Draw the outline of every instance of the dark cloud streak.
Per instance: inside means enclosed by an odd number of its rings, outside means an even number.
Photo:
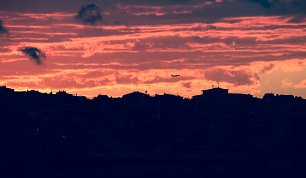
[[[81,21],[86,25],[96,25],[97,22],[102,20],[103,17],[101,13],[101,9],[97,6],[94,4],[89,4],[87,5],[82,7],[79,11],[76,16],[77,19]]]
[[[252,2],[258,3],[262,5],[265,8],[272,8],[279,5],[291,5],[298,6],[303,4],[302,0],[249,0]]]
[[[45,57],[46,59],[46,54],[41,50],[35,47],[22,47],[24,48],[20,48],[19,51],[20,51],[28,57],[36,62],[36,64],[41,65],[42,63],[42,61]]]
[[[7,34],[8,32],[8,31],[4,26],[4,24],[2,20],[0,18],[0,34]]]

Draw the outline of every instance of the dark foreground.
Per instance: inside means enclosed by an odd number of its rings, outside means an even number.
[[[128,94],[120,98],[109,98],[105,96],[99,96],[91,100],[84,97],[73,96],[63,92],[55,94],[43,94],[35,91],[23,92],[16,92],[4,87],[0,87],[0,177],[61,177],[65,178],[76,177],[165,177],[241,178],[288,177],[297,178],[306,176],[306,101],[300,97],[267,94],[263,99],[254,98],[250,95],[236,94],[230,94],[225,90],[219,88],[206,91],[203,95],[187,99],[172,95],[158,95],[154,97],[138,92]]]

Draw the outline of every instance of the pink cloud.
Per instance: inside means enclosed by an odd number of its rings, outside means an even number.
[[[224,82],[231,83],[235,85],[248,85],[252,84],[258,80],[259,80],[259,76],[256,74],[251,73],[243,70],[235,70],[217,69],[212,69],[205,72],[205,78],[208,80],[219,82]]]

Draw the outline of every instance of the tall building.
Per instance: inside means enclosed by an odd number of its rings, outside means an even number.
[[[218,88],[213,88],[205,90],[202,90],[203,94],[203,96],[225,96],[229,94],[228,89],[225,89],[217,87]]]

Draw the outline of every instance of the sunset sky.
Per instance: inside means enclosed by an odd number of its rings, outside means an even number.
[[[92,97],[101,94],[105,94],[116,97],[132,91],[148,91],[150,95],[165,93],[177,94],[187,97],[200,94],[201,90],[210,88],[220,82],[220,87],[227,88],[232,92],[249,93],[259,97],[265,93],[292,94],[306,98],[306,0],[90,0],[0,0],[0,79],[0,84],[18,90],[38,90],[44,92],[63,90],[76,94]],[[170,75],[181,75],[176,78]]]

